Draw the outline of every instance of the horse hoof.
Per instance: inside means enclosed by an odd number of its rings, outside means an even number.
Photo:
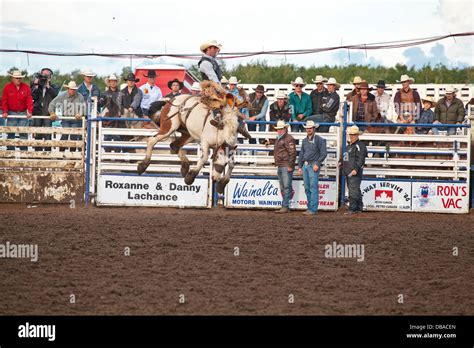
[[[183,163],[181,166],[181,173],[182,177],[186,177],[187,173],[188,174],[190,167],[189,163]]]
[[[189,171],[187,175],[185,176],[184,180],[187,185],[189,185],[193,184],[194,181],[197,174],[197,173],[193,171]]]
[[[170,153],[173,154],[178,154],[180,149],[181,148],[177,146],[173,146],[173,144],[170,144]]]
[[[218,194],[224,194],[224,191],[226,186],[229,181],[230,180],[222,180],[217,183],[216,190]]]

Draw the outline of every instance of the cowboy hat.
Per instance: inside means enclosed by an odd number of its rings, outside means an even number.
[[[135,75],[133,73],[129,73],[124,80],[126,81],[130,81],[139,82],[139,79],[135,77]]]
[[[20,70],[14,70],[11,74],[9,73],[7,74],[14,78],[23,78],[27,75],[22,75]]]
[[[317,124],[312,120],[308,120],[303,127],[307,129],[310,128],[318,128],[319,126],[319,124]]]
[[[76,81],[71,81],[68,83],[69,84],[62,86],[67,88],[70,89],[77,90],[78,88],[78,87],[75,82]]]
[[[397,83],[402,83],[406,81],[410,81],[408,82],[413,83],[415,82],[415,79],[405,74],[406,75],[401,75],[400,80],[397,80]]]
[[[90,68],[87,69],[81,72],[81,75],[90,77],[94,77],[96,76],[95,72],[94,74]]]
[[[283,120],[278,120],[276,126],[274,128],[278,130],[281,129],[283,129],[289,127],[289,124],[285,123],[285,121]]]
[[[179,83],[179,88],[180,90],[183,89],[184,85],[184,83],[180,81],[176,78],[172,80],[167,83],[168,88],[171,89],[173,83]]]
[[[113,81],[118,81],[118,80],[115,74],[110,75],[109,77],[105,78],[105,82],[108,83],[110,81],[115,80]]]
[[[364,80],[359,76],[355,76],[352,82],[352,84],[359,84],[363,82]]]
[[[142,75],[147,78],[152,78],[157,77],[157,74],[155,70],[149,70],[148,69],[147,74]]]
[[[222,49],[222,45],[220,44],[215,40],[209,40],[200,45],[200,51],[204,53],[209,47],[214,46],[220,49]]]
[[[324,83],[328,81],[328,80],[321,75],[316,75],[315,79],[313,80],[312,81],[312,82],[317,83]]]
[[[266,91],[263,85],[257,85],[256,89],[255,87],[254,90],[256,92],[266,93]]]
[[[237,84],[241,82],[240,80],[236,80],[238,79],[234,76],[231,76],[228,81],[228,84]]]
[[[358,126],[354,125],[352,126],[347,129],[347,133],[350,135],[358,135],[363,133],[360,131]]]
[[[286,99],[287,97],[286,93],[283,91],[278,91],[278,93],[276,95],[276,99]]]
[[[375,86],[377,88],[381,88],[386,89],[387,87],[384,80],[379,80]]]
[[[430,103],[431,103],[432,107],[435,107],[437,104],[434,99],[433,97],[427,96],[425,98],[421,98],[422,103],[423,102],[426,101]]]
[[[361,82],[358,88],[361,89],[366,89],[370,91],[371,89],[372,91],[372,87],[369,87],[368,83],[366,81],[362,81],[364,82]]]
[[[199,82],[193,82],[191,89],[193,91],[201,91],[201,87]]]
[[[222,76],[221,81],[220,80],[221,84],[228,84],[228,82],[229,82],[225,76]]]
[[[457,90],[454,86],[451,85],[445,88],[445,94],[452,94],[458,92],[458,88]]]
[[[302,85],[303,87],[306,86],[306,82],[305,84],[304,81],[301,77],[298,77],[294,80],[296,81],[291,81],[291,83],[293,86],[298,85]]]
[[[330,77],[328,81],[327,79],[326,85],[335,85],[337,89],[338,88],[340,87],[340,85],[339,83],[337,83],[336,79],[331,77],[331,79]]]

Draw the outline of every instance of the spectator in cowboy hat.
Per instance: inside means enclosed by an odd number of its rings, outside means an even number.
[[[287,213],[289,210],[289,206],[292,194],[292,181],[296,158],[296,147],[294,138],[288,133],[287,129],[289,125],[282,120],[278,120],[277,125],[274,127],[278,134],[275,141],[273,154],[279,180],[280,189],[282,197],[282,204],[280,209],[275,212],[279,213]]]
[[[92,108],[93,100],[92,102],[92,97],[100,98],[100,91],[97,85],[92,83],[93,78],[97,75],[90,69],[85,70],[80,73],[82,74],[84,81],[78,86],[77,93],[81,94],[84,98],[87,104],[87,114],[90,115]]]
[[[222,75],[221,69],[216,59],[217,54],[218,54],[222,47],[222,45],[215,40],[209,40],[200,45],[200,50],[203,54],[203,55],[198,63],[198,68],[201,73],[203,80],[208,80],[213,81],[219,84],[221,83]]]
[[[311,81],[316,84],[316,88],[310,93],[310,95],[312,102],[312,115],[320,115],[322,112],[321,108],[322,100],[322,99],[327,93],[328,92],[324,85],[327,81],[328,80],[321,75],[316,75],[315,79]]]
[[[241,102],[243,101],[243,97],[241,97],[239,92],[240,92],[238,85],[241,81],[236,78],[238,77],[232,76],[231,76],[228,81],[228,92],[232,94]],[[249,110],[246,108],[242,108],[238,110],[247,118],[249,117]]]
[[[112,99],[118,106],[118,96],[120,92],[119,88],[118,87],[118,79],[115,74],[112,74],[106,78],[105,79],[106,83],[108,87],[101,95],[99,99],[99,107],[101,108],[105,106],[107,102],[107,99]]]
[[[265,95],[265,89],[263,85],[258,85],[254,90],[254,92],[249,94],[249,99],[250,105],[248,109],[249,115],[249,121],[265,121],[265,120],[269,105],[269,101]],[[255,124],[248,124],[248,131],[256,131],[257,127]],[[265,125],[259,125],[259,131],[265,131]],[[256,139],[252,139],[248,142],[255,145]],[[264,141],[262,138],[262,144]]]
[[[244,98],[240,95],[240,88],[242,87],[238,87],[238,83],[240,83],[240,79],[239,81],[236,76],[231,76],[228,81],[228,87],[227,91],[235,96],[239,101],[239,102],[243,102]],[[239,133],[249,140],[253,138],[251,136],[248,132],[244,121],[240,116],[239,119],[239,130],[238,128]],[[247,120],[249,116],[249,112],[248,108],[240,108],[239,110],[242,115],[243,115]],[[214,125],[213,121],[209,122]],[[243,139],[239,139],[240,143]]]
[[[229,83],[228,79],[224,76],[223,75],[220,81],[221,85],[225,90],[228,86],[228,82]]]
[[[18,127],[25,127],[29,126],[29,122],[33,112],[33,101],[30,88],[27,84],[22,82],[25,75],[18,70],[15,70],[7,74],[11,77],[11,81],[4,86],[2,93],[2,123],[7,123],[7,126]],[[27,133],[20,133],[19,135],[20,139],[27,139]],[[10,139],[15,139],[15,133],[8,133],[7,138]],[[14,146],[8,146],[6,150],[14,150]],[[20,150],[26,151],[28,147],[20,147]],[[26,116],[26,118],[19,118],[15,116]],[[4,124],[0,124],[1,127]]]
[[[105,92],[101,93],[99,100],[99,107],[102,108],[107,107],[108,111],[107,117],[121,117],[121,112],[119,106],[119,98],[120,90],[118,87],[118,77],[114,74],[112,74],[105,79],[106,83],[109,87]],[[110,128],[120,128],[124,124],[117,121],[102,121],[102,126]],[[114,134],[108,134],[104,136],[104,141],[120,141],[124,138],[120,135]],[[118,153],[121,149],[105,148],[105,152],[110,152],[113,150]]]
[[[352,82],[353,86],[354,84],[354,89],[348,94],[346,96],[346,100],[349,101],[356,95],[357,95],[361,92],[359,92],[359,87],[361,83],[365,82],[367,81],[363,80],[360,76],[355,76]],[[371,94],[367,97],[371,100],[375,100],[375,96],[374,96]]]
[[[62,127],[71,128],[82,128],[82,118],[87,114],[86,105],[87,105],[82,95],[78,93],[78,87],[74,81],[70,81],[68,84],[63,86],[67,89],[67,92],[60,94],[55,98],[51,102],[48,110],[52,121],[56,121],[57,117],[56,112],[60,110],[62,117],[74,117],[76,120],[64,119],[61,121]],[[81,136],[77,134],[63,134],[60,140],[80,140]],[[77,149],[73,147],[69,151],[74,151]],[[60,148],[60,151],[64,151],[66,148]]]
[[[172,91],[165,96],[167,98],[173,98],[182,94],[181,93],[180,91],[183,89],[184,85],[185,84],[176,78],[168,82],[168,88]]]
[[[386,87],[387,87],[384,80],[379,80],[376,85],[375,97],[375,101],[381,117],[382,121],[383,122],[387,122],[387,116],[388,110],[390,106],[390,102],[391,98],[389,94],[385,92]]]
[[[351,100],[353,106],[352,109],[352,120],[355,122],[377,122],[379,114],[375,100],[370,100],[368,96],[371,89],[366,81],[362,81],[358,86],[359,94],[354,95]],[[360,130],[365,130],[366,126],[359,126]]]
[[[307,199],[307,210],[302,214],[307,215],[314,215],[317,213],[319,204],[319,173],[327,154],[326,140],[316,134],[315,130],[318,126],[314,121],[308,120],[304,126],[308,135],[302,142],[302,144],[298,159],[298,175],[303,175],[304,186]]]
[[[434,124],[461,124],[463,121],[465,116],[464,113],[464,106],[461,100],[455,97],[455,95],[458,90],[452,86],[448,86],[445,90],[445,96],[438,101],[435,111]],[[447,130],[447,135],[452,135],[456,134],[456,127],[449,128],[433,128],[433,134],[439,134],[439,130]]]
[[[339,109],[340,99],[339,95],[336,91],[341,86],[337,82],[335,78],[330,78],[326,83],[327,89],[321,100],[320,109],[320,114],[313,116],[309,117],[308,120],[312,120],[317,123],[335,123],[335,118]],[[321,126],[320,124],[319,131],[321,133],[325,133],[329,132],[330,126]]]
[[[420,117],[416,119],[416,123],[421,124],[432,124],[434,121],[434,113],[432,109],[432,108],[436,107],[437,103],[435,102],[433,97],[428,96],[424,98],[420,98],[423,104],[423,108],[421,112]],[[415,129],[415,133],[418,134],[425,134],[432,133],[432,130],[428,128],[420,127],[416,127]]]
[[[276,101],[270,105],[270,110],[269,115],[270,117],[270,121],[277,122],[275,121],[282,120],[288,123],[291,119],[291,113],[290,106],[288,102],[288,97],[284,91],[278,91],[276,95]],[[276,129],[271,124],[270,129],[272,131]]]
[[[294,82],[293,80],[291,83],[295,90],[289,94],[289,100],[292,110],[292,121],[297,122],[305,122],[307,118],[312,115],[312,106],[311,97],[307,93],[303,92],[303,89],[306,85],[304,81],[301,77],[297,77]],[[292,127],[292,131],[299,131],[303,128],[297,125]]]
[[[145,116],[150,116],[148,111],[152,103],[162,99],[163,95],[161,90],[156,84],[156,79],[157,75],[155,70],[148,70],[146,75],[143,76],[147,78],[147,82],[140,87],[143,97],[141,103],[141,108]]]
[[[238,77],[234,76],[231,76],[228,81],[228,85],[227,87],[229,92],[237,96],[239,95],[239,92],[237,87],[238,85],[241,81],[236,78]]]
[[[191,95],[196,96],[200,94],[201,92],[201,86],[199,82],[193,82],[191,89]]]
[[[346,153],[343,154],[342,169],[343,175],[345,175],[349,192],[349,210],[346,214],[353,214],[363,212],[363,201],[360,187],[363,174],[363,168],[365,164],[365,159],[367,156],[367,149],[364,143],[358,139],[361,133],[358,126],[353,125],[347,131],[349,137],[349,141],[346,149]]]
[[[287,95],[282,91],[278,91],[276,95],[276,101],[271,104],[269,109],[270,109],[269,113],[270,121],[273,122],[277,122],[278,120],[282,120],[285,122],[289,122],[291,119],[291,113]],[[265,145],[275,144],[273,139],[265,139]],[[269,131],[276,131],[274,124],[269,124]]]
[[[411,122],[420,114],[421,110],[421,99],[417,91],[413,90],[409,85],[414,82],[414,78],[407,76],[409,75],[403,74],[398,82],[402,84],[402,88],[395,93],[394,99],[394,103],[395,111],[398,115],[397,122],[404,122],[406,117],[407,113],[410,115],[410,119],[407,121]]]
[[[130,73],[126,76],[125,80],[127,84],[120,92],[117,100],[122,114],[124,109],[128,109],[129,112],[133,112],[140,117],[144,115],[141,108],[142,95],[142,91],[135,85],[140,80],[135,77],[134,73]]]

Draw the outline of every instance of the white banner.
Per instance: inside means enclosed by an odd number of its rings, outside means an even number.
[[[196,178],[192,185],[186,185],[183,178],[175,177],[143,176],[128,176],[100,175],[98,180],[97,199],[97,205],[143,206],[191,207],[208,207],[209,197],[209,180],[205,178]]]
[[[411,201],[412,197],[411,190],[411,182],[383,181],[379,181],[363,180],[361,184],[361,190],[363,197],[364,210],[383,210],[406,211],[411,211]]]
[[[469,213],[469,189],[467,183],[447,183],[425,182],[412,182],[412,191],[413,211],[437,212],[450,213]]]
[[[232,178],[226,187],[225,206],[235,208],[251,208],[276,209],[281,207],[282,198],[279,186],[279,181],[276,179],[248,179]],[[324,210],[336,210],[337,206],[336,202],[337,196],[337,186],[335,181],[323,181],[319,180],[319,209]],[[290,204],[290,209],[307,209],[307,203],[303,181],[294,179],[292,183],[293,188],[292,197]]]

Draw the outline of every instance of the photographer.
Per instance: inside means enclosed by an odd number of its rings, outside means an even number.
[[[48,68],[43,68],[40,72],[34,74],[30,88],[33,100],[33,115],[40,116],[49,116],[48,107],[52,100],[58,95],[59,89],[51,82],[53,74],[52,70]],[[52,123],[49,118],[38,118],[33,120],[33,127],[51,127]],[[51,134],[35,134],[35,140],[51,140]],[[51,151],[50,147],[41,148],[36,146],[35,151]]]

